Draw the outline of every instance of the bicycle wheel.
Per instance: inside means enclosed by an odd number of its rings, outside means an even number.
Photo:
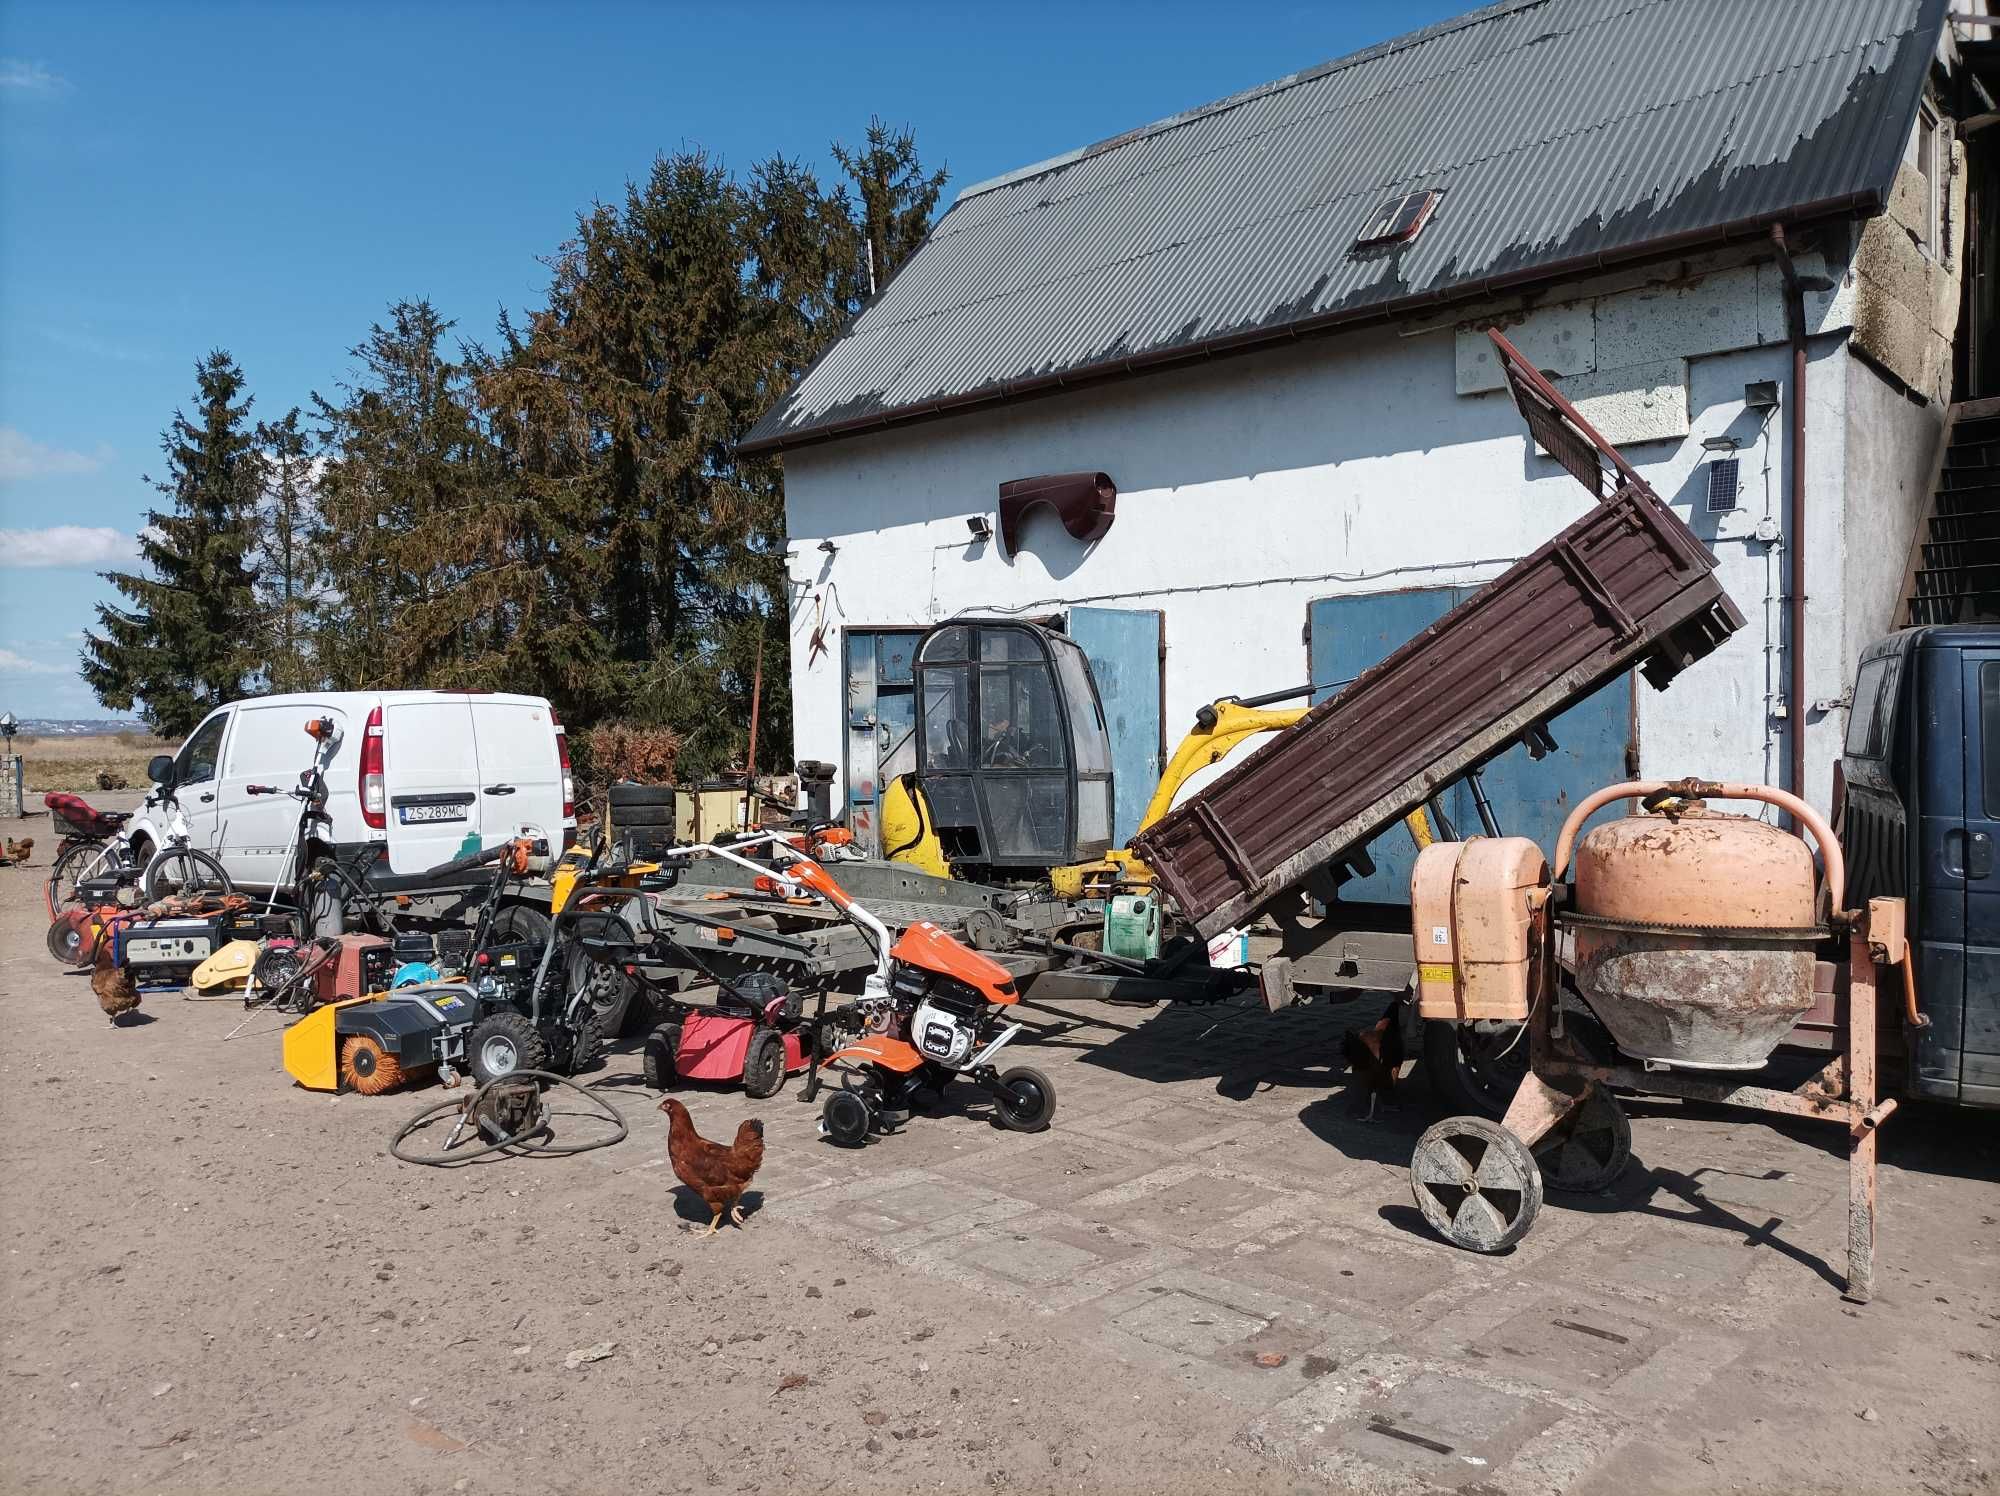
[[[54,919],[68,905],[76,899],[78,885],[86,879],[111,870],[115,865],[115,846],[109,842],[77,842],[61,852],[52,866],[46,888],[46,901],[50,918]]]
[[[149,903],[165,898],[208,892],[226,895],[234,891],[232,881],[220,862],[207,852],[184,846],[172,846],[156,854],[147,866],[144,878],[144,893]]]

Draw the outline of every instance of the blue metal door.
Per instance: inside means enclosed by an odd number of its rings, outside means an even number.
[[[1163,765],[1162,722],[1163,618],[1158,611],[1076,607],[1068,612],[1068,632],[1088,657],[1104,715],[1112,753],[1114,805],[1113,846],[1126,846],[1157,786]]]
[[[1512,747],[1484,767],[1481,778],[1502,833],[1531,837],[1549,853],[1563,821],[1576,800],[1601,785],[1628,778],[1627,762],[1632,738],[1631,684],[1622,676],[1551,721],[1549,731],[1559,747],[1538,762],[1521,746]],[[1322,701],[1478,590],[1474,587],[1449,587],[1322,599],[1309,606],[1308,652],[1315,703]],[[1406,904],[1416,849],[1407,831],[1399,826],[1381,835],[1368,849],[1377,871],[1343,886],[1342,896],[1351,900]],[[1470,789],[1459,783],[1440,801],[1459,835],[1479,835],[1481,825]]]

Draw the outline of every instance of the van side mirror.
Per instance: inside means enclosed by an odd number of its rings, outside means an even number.
[[[153,757],[149,762],[147,768],[147,776],[152,782],[163,787],[169,786],[173,783],[175,762],[173,756],[164,754]]]

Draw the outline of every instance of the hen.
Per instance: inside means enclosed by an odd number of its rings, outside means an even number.
[[[116,965],[115,958],[116,939],[107,930],[98,938],[91,987],[101,1007],[114,1027],[118,1026],[120,1017],[140,1006],[141,997],[131,970]]]
[[[695,1192],[713,1213],[707,1236],[718,1231],[725,1210],[734,1224],[743,1225],[740,1199],[761,1165],[764,1153],[763,1124],[759,1119],[745,1120],[738,1128],[734,1142],[726,1148],[697,1135],[686,1107],[670,1096],[659,1104],[669,1118],[668,1157],[677,1178]]]
[[[1364,1120],[1373,1122],[1380,1099],[1393,1094],[1404,1057],[1404,1047],[1397,1009],[1393,1005],[1389,1012],[1370,1027],[1349,1029],[1342,1039],[1342,1052],[1356,1081],[1368,1088],[1369,1104]]]
[[[16,841],[10,838],[4,840],[4,857],[0,857],[0,862],[25,863],[29,860],[34,844],[32,837]]]

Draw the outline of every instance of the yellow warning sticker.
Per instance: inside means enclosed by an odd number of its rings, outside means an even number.
[[[1418,968],[1420,980],[1427,983],[1451,983],[1454,978],[1454,968],[1449,964],[1421,963]]]

